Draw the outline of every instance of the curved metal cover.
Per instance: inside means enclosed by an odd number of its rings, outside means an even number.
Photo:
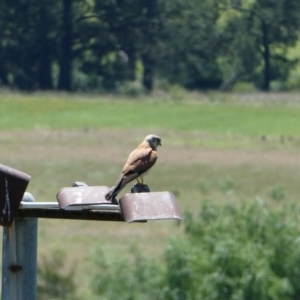
[[[128,222],[152,220],[173,219],[178,219],[182,220],[182,217],[174,195],[170,192],[152,192],[148,193],[137,193],[125,194],[120,200],[120,204],[124,219]]]
[[[13,222],[16,215],[26,189],[31,178],[31,176],[27,174],[17,170],[4,165],[0,164],[0,226],[10,226]]]
[[[111,202],[105,199],[105,194],[109,191],[109,187],[105,186],[81,186],[77,187],[65,187],[59,190],[57,194],[57,200],[59,204],[60,208],[64,209],[69,206],[81,206],[95,204],[111,204]]]

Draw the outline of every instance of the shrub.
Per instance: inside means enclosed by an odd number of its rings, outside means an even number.
[[[285,190],[280,186],[275,186],[271,188],[269,192],[270,197],[275,200],[279,201],[284,199],[286,195]]]
[[[300,234],[296,220],[296,216],[292,210],[285,212],[273,212],[257,202],[250,205],[244,205],[240,208],[229,206],[218,206],[210,204],[204,206],[198,218],[194,218],[190,215],[186,215],[186,232],[189,237],[182,240],[173,240],[167,248],[166,254],[168,286],[170,295],[177,295],[168,299],[222,299],[226,300],[245,299],[258,299],[262,300],[277,299],[298,299],[300,294],[300,288],[297,282],[300,274],[300,253],[299,242]]]
[[[129,81],[125,82],[118,87],[116,91],[117,93],[117,94],[125,96],[134,97],[140,96],[144,94],[145,94],[145,90],[141,82],[137,80],[135,81]]]
[[[132,260],[125,259],[120,257],[118,259],[106,256],[101,250],[98,250],[94,260],[94,264],[95,268],[91,283],[92,290],[96,295],[101,296],[102,300],[118,299],[119,300],[131,300],[135,299],[144,300],[161,299],[160,294],[162,278],[162,272],[158,264],[151,260],[144,257],[137,249],[132,249],[133,255]]]
[[[97,268],[93,280],[93,288],[95,293],[103,299],[156,299],[179,300],[191,299],[212,300],[216,299],[229,300],[285,300],[300,299],[300,288],[298,281],[300,274],[300,232],[298,226],[297,210],[290,208],[271,210],[267,208],[261,200],[257,200],[249,204],[243,204],[239,207],[230,205],[205,204],[197,218],[190,214],[186,214],[184,223],[186,235],[181,238],[173,238],[166,247],[164,258],[164,265],[159,265],[154,261],[144,258],[139,252],[135,252],[133,261],[123,260],[107,260],[103,258],[96,263]]]
[[[64,271],[66,253],[58,250],[57,250],[48,256],[44,256],[41,263],[38,268],[37,296],[38,299],[57,300],[61,299],[68,300],[74,300],[78,299],[76,295],[76,290],[74,266],[68,273]]]

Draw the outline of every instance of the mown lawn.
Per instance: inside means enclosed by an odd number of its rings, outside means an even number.
[[[120,98],[109,96],[53,94],[4,94],[0,95],[0,126],[1,130],[43,128],[54,129],[111,128],[137,128],[151,130],[163,129],[189,131],[197,131],[216,134],[230,134],[251,136],[268,135],[300,135],[300,108],[299,103],[290,103],[287,94],[277,96],[276,103],[267,100],[269,96],[265,96],[266,100],[255,101],[255,94],[249,99],[242,101],[233,101],[229,94],[225,99],[217,95],[213,97],[203,94],[194,95],[192,101],[172,101],[151,97],[147,97],[134,99]],[[246,96],[240,95],[241,100]]]

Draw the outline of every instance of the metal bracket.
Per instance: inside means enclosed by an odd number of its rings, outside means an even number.
[[[177,219],[182,219],[176,200],[173,194],[169,192],[152,192],[132,193],[126,194],[119,199],[119,204],[116,199],[112,202],[105,200],[105,194],[109,191],[109,187],[105,186],[88,186],[82,183],[77,183],[75,187],[65,187],[59,190],[57,194],[57,199],[58,203],[52,202],[34,202],[22,201],[24,195],[24,200],[29,195],[33,198],[31,194],[25,192],[31,177],[23,172],[1,165],[0,166],[0,226],[10,227],[16,217],[25,218],[48,218],[71,219],[101,220],[106,221],[146,222],[148,220]]]
[[[174,195],[170,192],[148,192],[144,193],[130,193],[126,194],[120,198],[120,209],[125,220],[127,223],[151,220],[174,219],[182,219],[181,214]],[[91,187],[87,186],[81,186],[77,187],[67,187],[63,188],[58,192],[57,197],[60,208],[67,210],[78,208],[80,210],[90,210],[95,209],[97,205],[100,210],[109,207],[115,208],[117,203],[113,203],[105,199],[105,194],[109,191],[109,187],[105,186],[95,186]]]
[[[23,197],[25,191],[31,178],[28,174],[22,172],[4,165],[0,164],[0,225],[8,227],[12,224],[17,213],[18,209]]]

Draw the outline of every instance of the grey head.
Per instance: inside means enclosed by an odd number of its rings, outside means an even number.
[[[154,134],[149,134],[151,135],[146,136],[144,140],[145,141],[147,141],[150,145],[152,149],[157,150],[157,147],[162,145],[161,142],[161,138],[158,136]]]

